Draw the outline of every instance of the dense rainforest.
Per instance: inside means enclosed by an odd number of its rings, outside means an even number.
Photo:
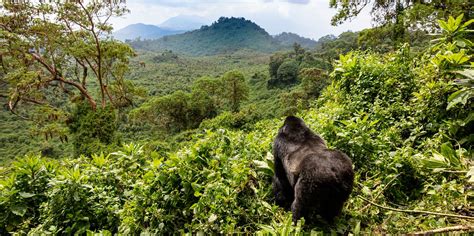
[[[222,17],[212,24],[193,31],[152,40],[129,40],[122,42],[111,37],[112,29],[108,19],[127,14],[126,4],[108,1],[31,3],[3,3],[0,18],[0,142],[0,235],[73,234],[101,235],[174,234],[230,234],[239,233],[263,235],[378,234],[420,234],[474,231],[474,161],[473,152],[474,131],[473,5],[468,1],[375,1],[372,7],[376,28],[325,36],[315,41],[290,33],[285,33],[272,37],[263,28],[246,19]],[[300,117],[333,148],[343,151],[351,158],[355,172],[353,191],[340,216],[333,222],[300,220],[293,224],[291,213],[276,205],[272,189],[273,164],[272,143],[287,114]],[[329,1],[330,6],[338,10],[332,21],[336,25],[357,15],[364,6],[358,1]]]

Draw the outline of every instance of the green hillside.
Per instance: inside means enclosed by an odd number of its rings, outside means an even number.
[[[248,49],[263,52],[271,52],[285,48],[277,42],[263,29],[254,23],[243,18],[231,18],[221,17],[220,19],[209,26],[204,26],[200,29],[173,36],[166,36],[157,40],[149,40],[133,41],[129,43],[137,49],[156,51],[167,50],[196,56],[229,53],[242,49]]]
[[[400,1],[385,4],[384,0],[376,0],[373,5],[374,19],[380,23],[376,28],[325,36],[311,49],[298,44],[284,47],[257,25],[242,18],[221,18],[210,26],[184,34],[156,40],[122,42],[111,37],[112,29],[109,18],[125,16],[125,1],[4,2],[0,16],[0,196],[0,235],[271,235],[294,236],[317,235],[390,235],[473,234],[474,228],[474,55],[472,8],[466,0],[452,2]],[[296,148],[299,142],[307,143],[311,138],[300,134],[294,141],[291,127],[279,130],[288,115],[300,116],[308,127],[324,139],[328,148],[343,152],[351,159],[355,177],[352,192],[335,221],[327,221],[315,211],[308,217],[292,220],[300,198],[292,202],[293,210],[279,206],[273,180],[280,166],[293,171],[293,160],[275,161],[273,154],[275,136],[280,132],[291,138],[277,142],[278,147],[294,153],[305,153],[295,159],[317,156],[337,163],[331,156],[320,155],[324,147]],[[366,2],[335,0],[329,3],[337,10],[333,25],[355,17]],[[313,168],[323,180],[342,170],[323,165]],[[322,181],[323,188],[338,189],[339,184]],[[307,185],[289,184],[288,194]],[[297,38],[292,35],[282,35],[286,45]],[[296,182],[311,182],[301,172]],[[318,192],[318,196],[330,199],[334,196]],[[293,4],[274,0],[272,4]]]
[[[456,148],[449,140],[463,140],[470,135],[464,131],[471,112],[458,101],[447,102],[449,96],[463,88],[448,81],[438,79],[433,70],[450,57],[437,54],[413,55],[407,46],[395,52],[384,54],[365,52],[356,52],[341,56],[331,76],[333,83],[326,88],[311,108],[298,114],[315,130],[326,139],[330,147],[342,150],[352,158],[356,172],[356,184],[351,198],[345,206],[343,213],[333,225],[302,221],[292,226],[290,213],[274,205],[271,190],[272,165],[271,142],[281,124],[281,119],[262,120],[246,131],[222,128],[218,119],[212,120],[219,128],[198,130],[180,143],[176,151],[165,152],[160,148],[148,148],[133,144],[128,144],[107,155],[97,154],[87,157],[54,161],[34,155],[17,160],[12,167],[13,174],[4,182],[2,192],[5,201],[0,206],[3,212],[9,212],[1,223],[7,229],[19,232],[51,233],[70,232],[91,232],[133,234],[147,233],[154,234],[207,232],[212,233],[256,233],[263,235],[348,234],[392,233],[400,234],[436,228],[455,227],[459,230],[469,230],[472,223],[472,190],[465,187],[472,185],[472,162],[470,150],[473,141],[468,141]],[[462,64],[456,63],[448,66],[456,67]],[[438,60],[429,56],[440,55]]]

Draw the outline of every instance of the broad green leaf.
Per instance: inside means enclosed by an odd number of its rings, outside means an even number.
[[[473,96],[473,92],[472,89],[464,88],[460,90],[459,90],[452,94],[448,97],[448,105],[446,109],[449,110],[456,105],[460,103],[464,105],[466,104],[469,98]]]
[[[471,19],[467,21],[461,26],[464,28],[465,28],[474,22],[474,19]]]
[[[360,231],[360,229],[361,221],[357,221],[356,225],[353,231],[354,236],[355,235],[359,235]]]
[[[468,182],[470,183],[474,183],[474,166],[471,166],[469,171],[468,172],[466,176],[467,177],[469,178]]]
[[[217,215],[213,214],[212,213],[208,220],[209,223],[212,223],[213,222],[218,218]]]
[[[455,25],[455,29],[458,29],[460,25],[464,15],[462,14],[461,14],[456,18]]]
[[[425,168],[432,169],[440,168],[444,168],[448,167],[446,160],[442,155],[437,153],[433,153],[433,156],[430,158],[424,158],[420,160],[422,164]]]
[[[13,214],[23,217],[25,214],[27,210],[27,207],[24,205],[14,205],[13,207],[12,205],[10,209]]]
[[[454,71],[454,73],[460,74],[470,79],[473,79],[474,81],[474,69],[466,69],[464,70]]]
[[[20,192],[19,195],[23,198],[30,198],[36,195],[36,194],[24,192]]]
[[[273,172],[273,168],[270,167],[268,163],[264,161],[254,160],[253,162],[258,170],[262,171],[263,172],[268,175],[273,175],[274,171]]]
[[[461,164],[461,163],[458,156],[457,156],[455,151],[452,146],[451,143],[447,142],[441,145],[441,154],[450,162],[451,166],[455,167],[459,167]]]
[[[438,24],[443,30],[448,31],[448,26],[446,22],[442,20],[438,20]]]

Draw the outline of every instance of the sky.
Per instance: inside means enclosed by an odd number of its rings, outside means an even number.
[[[215,21],[221,16],[230,17],[243,17],[252,21],[259,25],[272,35],[278,34],[282,32],[293,32],[305,37],[311,38],[316,40],[323,36],[330,34],[338,35],[343,32],[350,30],[355,31],[371,27],[372,25],[369,9],[364,9],[358,17],[339,26],[331,26],[330,21],[336,10],[329,8],[329,0],[127,0],[127,7],[131,12],[123,17],[112,19],[111,22],[116,30],[120,29],[130,24],[141,23],[157,25],[172,17],[180,15],[193,15],[202,17],[208,20],[209,24]]]

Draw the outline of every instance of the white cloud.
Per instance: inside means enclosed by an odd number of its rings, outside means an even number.
[[[337,35],[348,30],[357,31],[371,26],[371,19],[369,13],[369,9],[365,9],[358,17],[351,22],[347,22],[339,26],[335,27],[330,25],[331,18],[335,13],[335,9],[329,9],[329,0],[198,0],[180,0],[176,1],[170,0],[137,0],[135,1],[129,0],[126,5],[132,12],[124,17],[112,20],[113,25],[117,29],[124,27],[129,24],[135,23],[158,24],[171,17],[179,15],[195,15],[203,17],[212,22],[216,20],[221,16],[225,16],[244,17],[255,22],[265,29],[271,34],[277,34],[283,32],[293,32],[306,37],[317,39],[328,34],[332,34]]]

